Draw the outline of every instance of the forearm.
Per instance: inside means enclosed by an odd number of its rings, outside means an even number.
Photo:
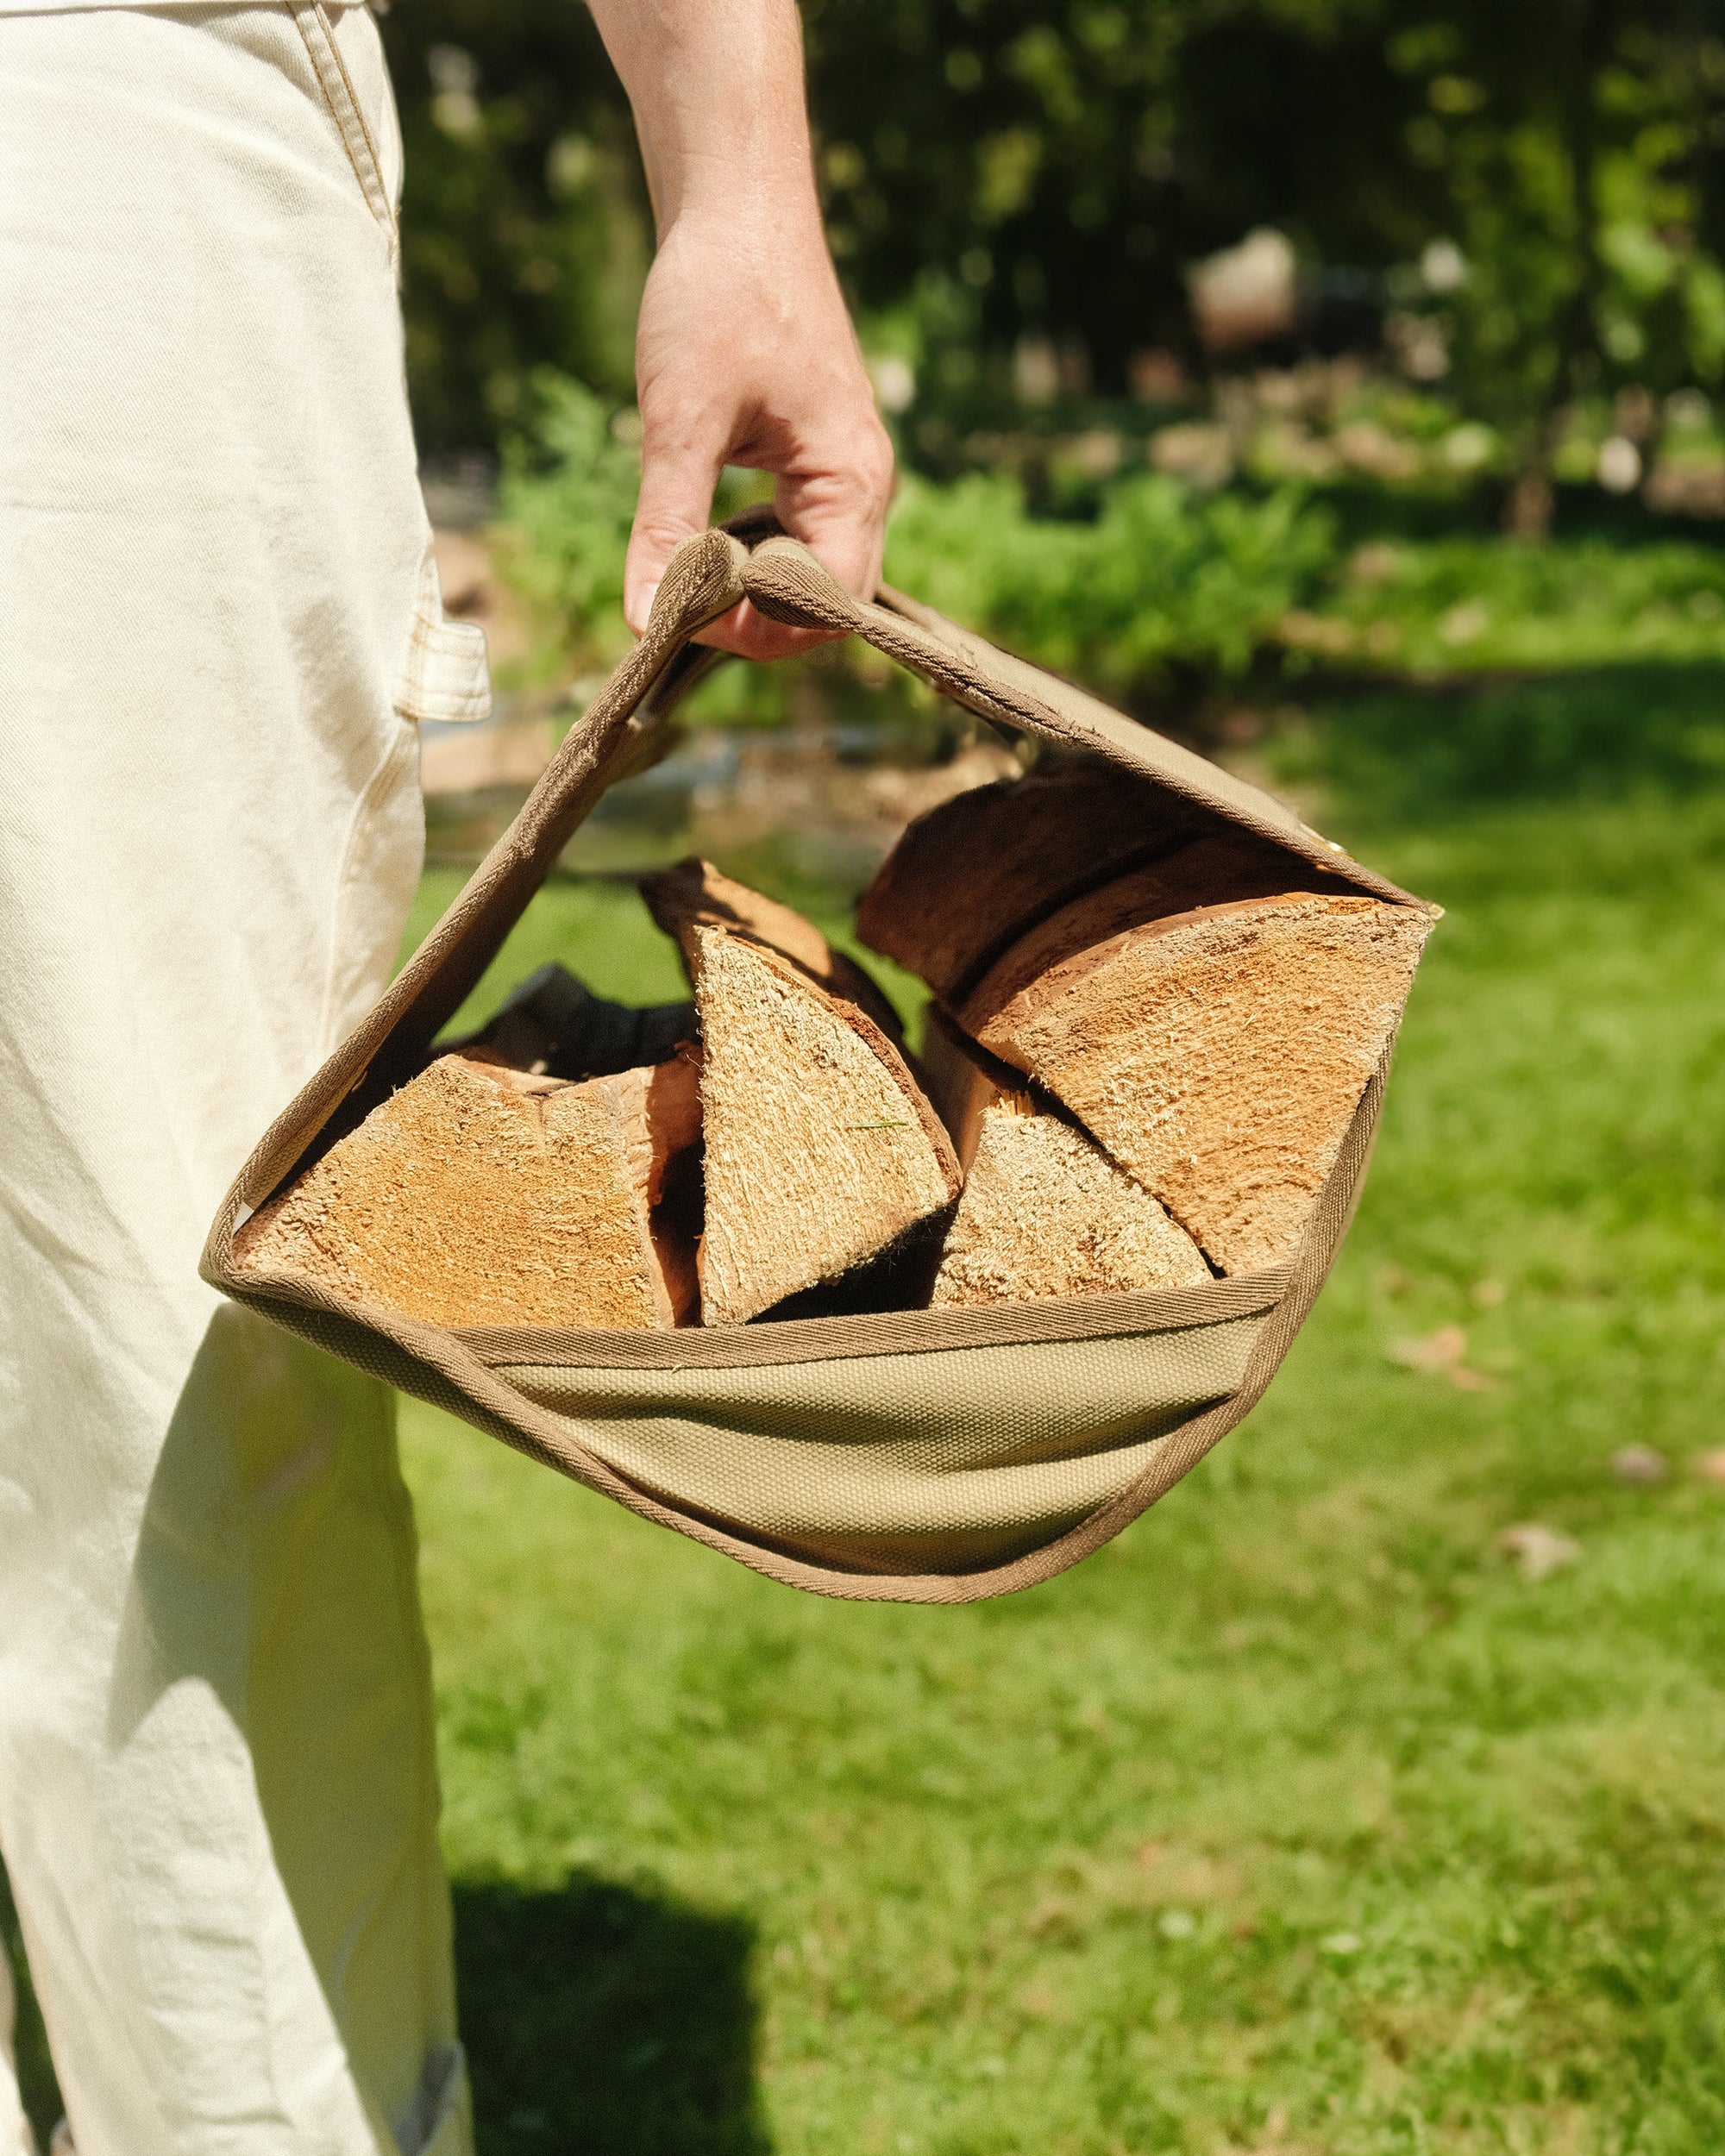
[[[662,234],[684,215],[712,213],[743,226],[782,228],[801,242],[819,235],[804,95],[800,24],[794,0],[590,0],[592,12],[634,110],[656,216]]]

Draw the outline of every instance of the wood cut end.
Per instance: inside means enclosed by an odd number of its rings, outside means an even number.
[[[787,1298],[869,1262],[956,1198],[961,1179],[949,1140],[893,1043],[854,1005],[827,992],[794,963],[722,926],[694,925],[690,963],[702,1025],[704,1061],[701,1084],[706,1154],[706,1217],[699,1262],[704,1313],[708,1324],[744,1323]]]
[[[1200,1250],[1161,1206],[1068,1118],[1030,1091],[1019,1073],[1000,1064],[938,1012],[932,1012],[925,1051],[933,1096],[946,1116],[966,1178],[945,1243],[932,1297],[936,1306],[1006,1303],[1101,1293],[1146,1292],[1202,1284],[1213,1277]]]
[[[1431,919],[1421,910],[1364,896],[1295,891],[1131,922],[1130,893],[1098,893],[1068,911],[1065,948],[1052,920],[1035,934],[1037,965],[1011,951],[967,1003],[963,1016],[990,1050],[1049,1089],[1195,1238],[1218,1268],[1229,1275],[1286,1263],[1295,1253],[1366,1085],[1392,1040]]]
[[[642,877],[639,888],[656,925],[678,942],[692,970],[694,936],[704,928],[722,928],[779,956],[829,993],[857,1005],[894,1042],[902,1044],[902,1026],[891,1003],[860,965],[832,946],[816,926],[794,910],[731,879],[700,857],[692,856],[672,868]]]
[[[663,1148],[688,1125],[668,1100],[656,1123],[649,1105],[662,1084],[692,1091],[696,1079],[661,1081],[652,1069],[636,1069],[573,1085],[490,1061],[480,1052],[444,1056],[389,1099],[253,1217],[235,1238],[241,1265],[310,1279],[348,1300],[375,1305],[438,1326],[530,1325],[649,1330],[676,1325],[690,1302],[654,1243],[650,1187],[669,1171]]]

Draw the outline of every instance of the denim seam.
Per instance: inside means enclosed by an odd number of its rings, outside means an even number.
[[[373,137],[336,42],[323,0],[312,0],[312,4],[295,7],[294,14],[325,103],[336,124],[367,206],[387,238],[392,268],[398,263],[398,227]]]

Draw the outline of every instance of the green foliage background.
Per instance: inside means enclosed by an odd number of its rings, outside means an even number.
[[[818,166],[834,248],[871,342],[916,361],[919,398],[906,442],[915,454],[938,456],[954,425],[1011,400],[1010,354],[1029,335],[1066,354],[1068,381],[1112,396],[1126,389],[1133,354],[1158,346],[1195,356],[1184,299],[1187,266],[1261,224],[1286,229],[1306,265],[1314,335],[1358,331],[1360,304],[1433,318],[1451,342],[1457,384],[1530,455],[1553,403],[1590,387],[1716,382],[1725,358],[1725,278],[1716,156],[1725,121],[1725,0],[805,0]],[[435,451],[491,445],[522,417],[534,367],[555,362],[618,403],[630,393],[630,327],[651,239],[627,109],[584,9],[537,0],[412,0],[385,19],[407,137],[411,190],[405,261],[411,373],[423,439]],[[1433,241],[1458,246],[1468,273],[1460,284],[1423,282],[1417,265]]]

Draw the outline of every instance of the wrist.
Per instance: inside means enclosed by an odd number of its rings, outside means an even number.
[[[675,231],[683,243],[700,242],[732,254],[794,248],[800,253],[813,250],[827,258],[825,230],[811,172],[805,166],[777,159],[754,160],[691,160],[681,169],[660,174],[661,197],[656,204],[658,245],[662,248]]]

